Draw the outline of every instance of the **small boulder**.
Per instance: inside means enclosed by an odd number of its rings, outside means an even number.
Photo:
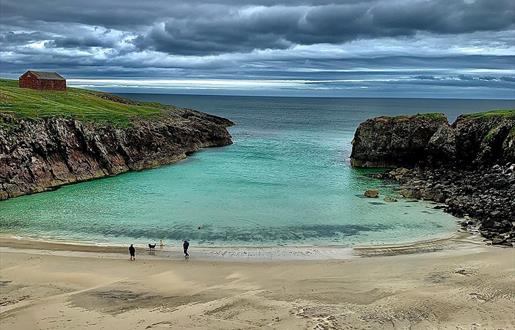
[[[369,189],[364,192],[364,196],[370,198],[378,198],[379,196],[379,190],[377,189]]]

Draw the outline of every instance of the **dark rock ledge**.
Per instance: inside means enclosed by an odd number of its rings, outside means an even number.
[[[187,109],[174,109],[154,118],[142,119],[134,119],[129,127],[117,127],[112,125],[78,120],[65,117],[37,118],[33,119],[17,117],[11,114],[0,113],[0,200],[57,188],[63,185],[117,174],[134,170],[141,170],[175,162],[185,158],[189,154],[202,148],[228,145],[232,143],[227,127],[234,125],[230,120]]]
[[[472,231],[478,230],[488,242],[495,245],[512,246],[515,242],[515,110],[506,110],[459,116],[453,124],[449,125],[443,114],[425,114],[412,116],[384,117],[373,118],[362,123],[355,133],[351,158],[352,165],[356,167],[382,167],[394,168],[379,175],[382,179],[395,181],[400,184],[399,193],[406,198],[431,200],[442,204],[441,208],[454,215],[463,218],[462,227]]]

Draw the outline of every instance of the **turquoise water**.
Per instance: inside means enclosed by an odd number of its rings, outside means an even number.
[[[394,193],[393,188],[367,176],[370,172],[350,168],[348,161],[353,133],[360,121],[375,115],[440,111],[447,112],[452,119],[459,113],[510,106],[509,102],[497,101],[433,100],[391,100],[185,96],[137,94],[130,97],[195,108],[229,118],[238,124],[230,129],[234,139],[233,146],[204,150],[175,165],[67,186],[55,191],[16,198],[0,203],[0,232],[38,238],[106,243],[145,243],[162,239],[168,242],[190,239],[194,245],[208,246],[329,245],[351,246],[357,244],[397,243],[443,236],[455,231],[456,225],[453,217],[433,208],[429,203],[401,201],[394,203],[360,197],[367,188],[379,188],[383,196]]]

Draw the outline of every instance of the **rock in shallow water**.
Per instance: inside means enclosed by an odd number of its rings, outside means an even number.
[[[375,189],[369,189],[364,192],[364,196],[370,198],[378,198],[379,196],[379,190]]]

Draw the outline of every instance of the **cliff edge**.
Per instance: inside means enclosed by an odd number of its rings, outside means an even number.
[[[133,170],[141,170],[175,162],[202,148],[228,145],[232,143],[230,134],[226,129],[234,123],[226,119],[187,109],[182,109],[155,103],[140,103],[109,94],[77,89],[66,92],[44,92],[20,89],[4,82],[0,94],[0,200],[55,188],[61,185],[114,175]]]
[[[489,112],[465,115],[460,115],[452,125],[448,123],[447,118],[442,114],[420,114],[411,116],[379,117],[367,120],[359,125],[354,137],[350,163],[355,167],[376,167],[453,166],[472,168],[515,162],[515,111],[502,110]]]

